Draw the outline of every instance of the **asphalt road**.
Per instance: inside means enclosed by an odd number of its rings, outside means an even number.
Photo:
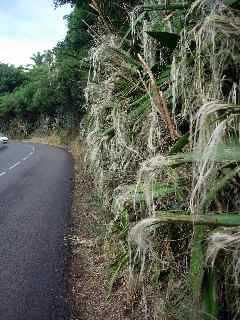
[[[62,150],[42,145],[35,145],[27,143],[10,143],[9,145],[0,147],[0,320],[64,320],[69,319],[69,312],[66,300],[67,286],[66,278],[67,270],[67,254],[68,249],[64,238],[68,225],[71,200],[72,178],[73,174],[72,167],[72,160],[69,154]]]

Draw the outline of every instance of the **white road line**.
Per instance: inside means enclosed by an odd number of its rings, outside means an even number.
[[[8,171],[9,170],[12,170],[13,169],[22,163],[20,162],[22,161],[18,161],[18,162],[13,165],[14,166],[9,167]]]
[[[24,161],[30,158],[31,156],[29,153],[25,158],[21,159]]]
[[[24,161],[28,160],[35,152],[36,150],[35,146],[28,146],[30,147],[32,151],[19,161],[7,169],[9,171],[10,171],[18,166]],[[5,172],[1,172],[0,174],[0,177],[5,175],[8,172],[3,171]]]
[[[25,161],[29,159],[35,152],[35,147],[32,147],[32,152],[31,152],[25,157],[21,159],[21,161]]]

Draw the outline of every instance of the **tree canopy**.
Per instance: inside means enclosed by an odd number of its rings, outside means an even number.
[[[13,65],[3,64],[5,63],[0,63],[0,95],[7,93],[13,92],[18,86],[20,86],[26,81],[27,77],[22,67],[17,68]]]

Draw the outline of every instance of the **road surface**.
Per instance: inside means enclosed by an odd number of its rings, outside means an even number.
[[[28,143],[10,143],[9,145],[0,147],[0,320],[61,320],[69,319],[69,312],[66,300],[67,286],[66,278],[67,268],[67,246],[64,240],[68,224],[71,201],[72,179],[72,160],[69,154],[63,150],[42,145],[35,145]]]

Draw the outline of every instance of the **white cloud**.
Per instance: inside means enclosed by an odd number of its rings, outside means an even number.
[[[31,57],[33,53],[39,52],[43,52],[43,51],[48,49],[52,49],[56,43],[55,41],[43,41],[23,39],[19,40],[15,39],[1,39],[0,44],[0,62],[18,65],[24,65],[32,63]]]
[[[59,8],[54,10],[51,0],[43,0],[39,1],[33,0],[18,0],[10,6],[6,7],[2,1],[0,0],[0,61],[6,63],[18,65],[23,65],[31,63],[30,57],[35,53],[39,51],[41,52],[45,50],[53,48],[57,42],[64,39],[66,32],[66,24],[62,17],[71,12],[71,8],[68,6]]]

